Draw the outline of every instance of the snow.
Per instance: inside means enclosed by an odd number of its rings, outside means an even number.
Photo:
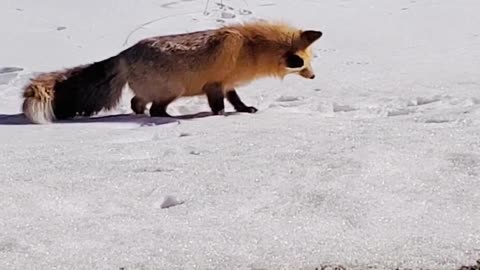
[[[446,1],[362,1],[334,0],[221,1],[232,8],[218,6],[215,1],[156,1],[152,0],[126,1],[5,0],[0,2],[0,71],[0,264],[2,269],[313,269],[329,265],[341,265],[349,269],[457,269],[463,265],[473,265],[480,255],[480,31],[480,2],[468,0]],[[45,125],[29,125],[20,114],[21,87],[37,72],[54,70],[105,59],[147,36],[198,30],[254,18],[282,19],[301,27],[321,30],[324,34],[315,47],[314,67],[317,76],[314,81],[292,76],[283,81],[259,80],[238,91],[245,103],[260,110],[255,114],[232,114],[225,116],[192,117],[210,110],[204,97],[178,100],[169,109],[170,114],[188,116],[178,120],[155,119],[130,115],[128,90],[117,109],[91,119]]]

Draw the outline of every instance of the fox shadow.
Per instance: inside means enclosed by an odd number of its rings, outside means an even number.
[[[178,122],[181,120],[189,120],[208,117],[214,115],[210,112],[198,112],[200,113],[182,115],[169,117],[153,117],[146,115],[127,114],[109,115],[104,116],[82,117],[75,118],[67,120],[59,120],[52,122],[55,124],[64,124],[87,123],[136,123],[144,126],[155,126]],[[36,125],[26,118],[24,114],[0,114],[0,126],[5,125]],[[228,113],[225,115],[230,115],[235,113]]]

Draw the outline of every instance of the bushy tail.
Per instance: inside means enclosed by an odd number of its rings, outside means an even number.
[[[43,74],[31,80],[30,84],[25,88],[23,94],[24,100],[22,110],[25,115],[28,119],[34,123],[40,124],[44,124],[53,121],[55,117],[52,105],[53,93],[56,80],[56,74],[50,73],[48,74]]]
[[[44,73],[32,79],[30,83],[25,87],[23,95],[24,99],[22,108],[23,112],[28,119],[34,123],[43,124],[51,122],[57,119],[64,119],[76,116],[88,116],[98,112],[104,109],[111,109],[116,106],[121,97],[122,91],[127,82],[128,68],[124,60],[121,56],[115,56],[108,59],[90,64],[76,67],[57,72]]]

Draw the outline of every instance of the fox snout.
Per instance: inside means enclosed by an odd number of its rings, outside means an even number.
[[[315,78],[315,74],[313,70],[310,68],[306,68],[302,70],[298,73],[303,77],[309,79],[313,79]]]

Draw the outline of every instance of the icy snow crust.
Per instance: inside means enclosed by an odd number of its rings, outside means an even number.
[[[0,269],[313,269],[331,265],[341,265],[348,269],[456,269],[463,265],[472,265],[480,256],[480,20],[480,2],[467,0],[449,1],[311,1],[223,1],[223,7],[211,0],[205,10],[206,1],[125,1],[4,0],[0,2],[0,69]],[[46,125],[28,125],[20,113],[22,87],[34,73],[60,69],[107,58],[144,37],[204,29],[235,21],[255,19],[283,19],[298,26],[321,30],[325,34],[314,47],[316,79],[312,81],[292,76],[283,81],[261,80],[237,91],[246,103],[259,109],[257,115],[238,114],[171,120],[132,116],[129,106],[130,93],[127,88],[120,107],[94,118]],[[190,115],[209,111],[205,97],[178,100],[168,109],[172,115]],[[125,39],[139,24],[162,18],[132,33],[124,47]]]

